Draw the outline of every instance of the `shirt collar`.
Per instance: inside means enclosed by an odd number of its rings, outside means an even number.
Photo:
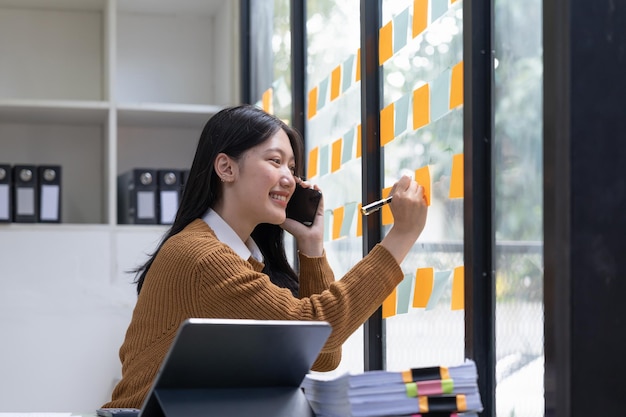
[[[252,256],[259,262],[263,262],[263,256],[257,245],[250,236],[245,243],[241,239],[227,222],[222,219],[221,216],[212,209],[209,209],[203,218],[203,219],[213,230],[219,240],[227,245],[241,257],[242,259],[247,260]]]

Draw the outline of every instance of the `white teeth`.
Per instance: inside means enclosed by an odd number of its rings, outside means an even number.
[[[286,201],[288,199],[284,196],[278,195],[271,195],[271,198],[282,201]]]

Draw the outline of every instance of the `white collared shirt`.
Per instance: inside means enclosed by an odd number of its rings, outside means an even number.
[[[209,209],[203,218],[203,219],[215,233],[219,240],[227,245],[243,259],[247,261],[252,255],[258,262],[263,262],[263,256],[257,245],[251,237],[245,242],[243,242],[230,225],[223,220],[220,215],[216,213],[213,209]]]

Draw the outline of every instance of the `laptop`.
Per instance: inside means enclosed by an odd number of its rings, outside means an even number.
[[[313,364],[331,332],[328,322],[312,321],[244,320],[230,319],[205,319],[191,318],[182,323],[154,381],[151,389],[139,413],[140,417],[177,417],[216,416],[241,417],[250,415],[280,417],[315,416],[299,386]]]

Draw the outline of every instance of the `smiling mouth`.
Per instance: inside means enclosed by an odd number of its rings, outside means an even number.
[[[282,195],[270,194],[270,197],[275,200],[285,202],[287,202],[287,197]]]

